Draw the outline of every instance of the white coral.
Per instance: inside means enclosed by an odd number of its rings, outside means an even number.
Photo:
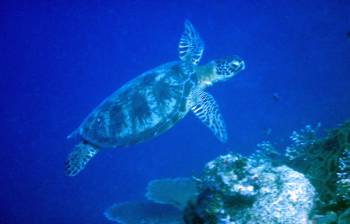
[[[246,223],[257,224],[256,219],[260,221],[257,223],[272,223],[295,224],[303,224],[307,223],[308,215],[313,207],[313,202],[315,194],[315,190],[309,181],[305,178],[303,174],[297,172],[286,166],[280,166],[271,170],[272,172],[263,173],[264,179],[262,185],[264,186],[259,190],[258,200],[253,205],[249,212],[250,220]]]
[[[286,157],[290,160],[292,160],[298,157],[304,153],[305,148],[315,143],[317,139],[317,134],[319,129],[321,125],[319,122],[315,127],[310,126],[312,125],[307,125],[302,129],[297,132],[298,131],[293,131],[291,136],[290,137],[291,142],[292,140],[292,144],[286,148]]]

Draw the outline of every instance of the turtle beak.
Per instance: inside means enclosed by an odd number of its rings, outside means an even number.
[[[245,69],[245,63],[242,59],[240,63],[241,68],[240,72],[241,71]]]
[[[231,64],[233,68],[235,74],[236,74],[241,71],[245,69],[245,62],[241,59],[236,59],[232,61]]]

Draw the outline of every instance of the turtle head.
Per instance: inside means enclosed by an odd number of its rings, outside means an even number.
[[[245,69],[245,64],[243,60],[240,57],[236,56],[229,56],[231,57],[226,57],[219,59],[213,60],[214,67],[213,71],[214,73],[214,77],[215,81],[225,81],[231,78],[237,74],[241,71]]]

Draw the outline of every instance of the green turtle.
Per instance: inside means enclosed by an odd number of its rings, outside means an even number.
[[[185,28],[178,47],[180,61],[169,62],[147,71],[124,85],[101,103],[98,107],[93,110],[74,133],[80,136],[81,142],[75,146],[65,162],[65,171],[68,176],[76,176],[96,154],[103,148],[111,148],[122,147],[142,142],[157,136],[171,128],[191,110],[214,134],[222,142],[226,142],[227,136],[225,125],[214,98],[209,93],[203,92],[206,88],[219,81],[225,81],[234,76],[245,68],[245,62],[237,56],[227,57],[212,61],[202,66],[198,65],[204,50],[204,43],[190,21],[185,20]]]

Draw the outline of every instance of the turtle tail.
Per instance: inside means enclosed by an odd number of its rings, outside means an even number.
[[[76,176],[80,171],[84,169],[86,165],[97,153],[99,151],[98,148],[86,142],[81,142],[74,147],[73,151],[69,154],[67,159],[65,162],[65,172],[67,176]]]

